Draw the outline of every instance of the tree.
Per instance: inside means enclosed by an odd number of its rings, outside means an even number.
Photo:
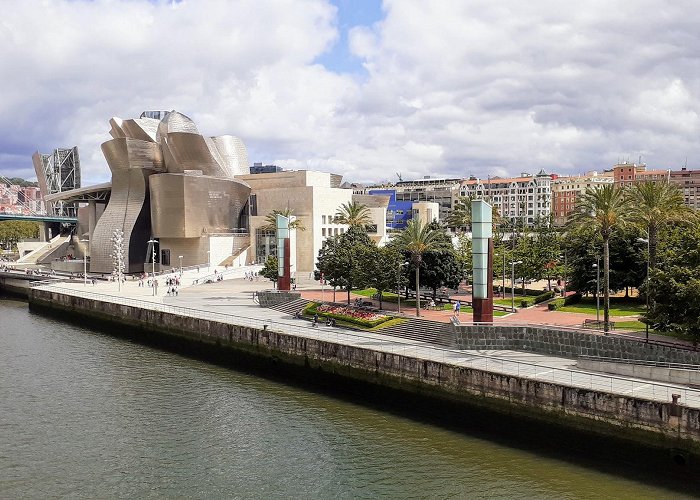
[[[364,276],[363,267],[366,263],[362,260],[361,256],[366,248],[376,246],[360,226],[351,226],[345,233],[327,239],[319,252],[317,267],[320,272],[324,273],[324,277],[332,286],[347,290],[347,301],[350,305],[350,293],[351,289],[361,284]]]
[[[360,251],[358,258],[364,263],[361,269],[362,276],[361,281],[365,287],[376,288],[379,301],[379,308],[382,309],[383,305],[383,294],[384,292],[401,286],[402,278],[402,272],[403,254],[394,246],[388,245],[383,247],[363,247]]]
[[[666,225],[659,229],[663,236],[660,240],[657,266],[651,271],[649,295],[656,306],[648,314],[648,321],[656,325],[656,328],[683,333],[692,337],[695,343],[700,339],[700,223],[696,219],[686,226]]]
[[[268,256],[263,267],[260,271],[259,274],[264,277],[275,283],[275,287],[278,280],[279,275],[278,266],[278,260],[276,256]]]
[[[350,226],[358,226],[363,227],[372,223],[371,214],[367,206],[363,204],[353,201],[345,203],[336,211],[335,218],[335,222],[339,224],[346,224]]]
[[[260,228],[269,231],[276,231],[277,227],[277,215],[282,215],[288,218],[293,217],[293,211],[289,208],[282,210],[274,210],[267,215],[266,214],[265,220],[266,224]],[[299,218],[289,223],[289,229],[297,229],[301,231],[305,231],[305,227]]]
[[[471,225],[471,202],[474,196],[461,196],[456,198],[454,202],[451,210],[446,219],[447,226],[452,229],[466,231]]]
[[[444,247],[439,249],[427,252],[423,256],[420,266],[420,271],[421,283],[432,290],[434,300],[437,296],[437,290],[442,287],[457,289],[463,278],[464,272],[456,253],[450,248]],[[412,279],[409,284],[416,285]]]
[[[622,188],[614,185],[606,185],[594,189],[590,188],[583,194],[578,202],[576,209],[572,214],[569,221],[571,226],[582,226],[591,225],[602,237],[603,251],[604,281],[603,285],[604,299],[604,332],[609,332],[609,303],[610,281],[610,260],[609,241],[615,230],[625,226],[629,218],[629,211],[630,203]]]
[[[39,234],[40,226],[38,222],[26,221],[18,221],[11,220],[0,222],[0,241],[6,249],[11,249],[21,240],[32,238],[37,238]]]
[[[659,228],[665,224],[682,222],[695,217],[696,213],[690,208],[685,205],[683,195],[677,187],[664,182],[659,183],[643,182],[633,186],[629,194],[632,205],[631,221],[647,234],[649,254],[648,259],[650,269],[654,269],[656,265],[656,258]]]
[[[436,250],[444,245],[444,238],[441,245],[441,236],[444,236],[444,232],[434,229],[429,225],[425,225],[418,219],[411,219],[404,230],[397,237],[397,242],[400,248],[407,252],[410,256],[415,269],[416,303],[416,316],[420,316],[420,277],[419,279],[420,266],[424,254],[432,250]]]

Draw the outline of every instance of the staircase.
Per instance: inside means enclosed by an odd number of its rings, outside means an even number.
[[[404,323],[379,329],[375,332],[382,335],[386,335],[448,348],[457,348],[455,334],[450,323],[444,323],[416,318],[409,318]],[[302,298],[299,298],[287,303],[279,304],[270,307],[270,309],[276,310],[292,316],[303,309],[310,301]]]
[[[382,334],[417,341],[448,348],[457,348],[455,334],[450,323],[444,323],[415,318],[410,318],[405,323],[391,326],[377,330]]]
[[[276,310],[292,316],[303,309],[310,301],[302,298],[300,298],[292,301],[280,304],[275,305],[270,307],[270,309]]]

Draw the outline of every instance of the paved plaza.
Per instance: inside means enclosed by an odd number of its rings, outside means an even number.
[[[117,283],[100,281],[93,285],[73,282],[47,286],[62,292],[177,313],[186,316],[199,317],[259,328],[266,328],[296,335],[367,348],[382,352],[395,353],[431,360],[572,386],[666,402],[671,401],[671,393],[681,394],[681,401],[686,405],[700,408],[700,389],[621,376],[614,376],[577,369],[575,360],[515,351],[475,351],[447,349],[425,343],[390,336],[377,332],[357,332],[338,327],[329,327],[322,324],[313,329],[308,322],[278,311],[260,307],[254,299],[255,292],[271,289],[270,282],[262,278],[252,281],[244,278],[245,274],[260,269],[256,267],[234,269],[215,268],[217,275],[224,273],[224,280],[205,284],[193,285],[194,281],[213,274],[214,269],[189,270],[182,273],[180,290],[177,296],[165,294],[167,287],[160,284],[157,295],[153,295],[153,289],[147,286],[139,286],[137,281],[128,280],[119,287]],[[450,311],[426,311],[426,316],[431,313],[450,319]],[[312,298],[321,291],[301,290],[306,298]],[[163,282],[163,275],[158,279]]]

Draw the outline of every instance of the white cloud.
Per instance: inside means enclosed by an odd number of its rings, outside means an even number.
[[[0,117],[0,171],[26,169],[32,150],[79,145],[87,181],[103,180],[109,176],[98,145],[109,138],[107,121],[111,116],[136,117],[143,109],[176,109],[192,116],[205,134],[237,134],[247,143],[251,161],[275,162],[289,168],[321,168],[344,174],[351,181],[387,180],[400,171],[405,179],[427,175],[502,175],[544,169],[566,173],[605,168],[621,158],[642,156],[652,166],[677,167],[687,157],[691,168],[700,163],[700,65],[699,12],[690,1],[637,0],[566,3],[544,0],[527,2],[384,0],[385,18],[371,26],[350,27],[347,50],[363,61],[366,75],[335,74],[314,61],[340,39],[335,8],[324,0],[271,0],[152,2],[144,1],[17,1],[5,6],[0,26]]]

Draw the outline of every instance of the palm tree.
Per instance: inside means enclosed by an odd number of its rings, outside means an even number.
[[[416,316],[420,316],[420,291],[419,270],[423,255],[428,252],[437,249],[441,246],[440,235],[440,231],[430,227],[430,225],[424,224],[418,219],[412,219],[408,221],[405,229],[398,235],[397,240],[399,247],[408,252],[415,267],[416,293]]]
[[[571,215],[569,223],[573,226],[586,227],[593,227],[600,235],[603,241],[604,289],[604,330],[606,334],[609,330],[609,242],[611,236],[615,229],[625,226],[628,222],[630,202],[623,189],[617,186],[610,184],[593,189],[589,187],[578,202],[575,212]]]
[[[337,209],[335,216],[335,222],[341,224],[346,224],[350,226],[359,226],[363,227],[372,223],[371,214],[367,206],[361,203],[354,201],[342,204],[340,208]]]
[[[473,196],[461,196],[455,199],[452,209],[446,218],[447,226],[456,230],[462,228],[468,228],[471,224],[471,203]]]
[[[281,210],[274,210],[266,215],[265,219],[266,223],[261,229],[271,231],[276,231],[277,227],[277,215],[281,215],[289,218],[293,216],[293,211],[289,208]],[[289,223],[289,229],[297,229],[303,232],[306,228],[301,221],[302,220],[296,219]]]
[[[649,254],[648,259],[650,269],[654,269],[656,265],[656,260],[659,228],[665,224],[686,221],[696,216],[695,212],[684,204],[684,196],[676,186],[665,183],[644,182],[634,185],[629,194],[632,205],[631,220],[634,224],[647,233]]]

